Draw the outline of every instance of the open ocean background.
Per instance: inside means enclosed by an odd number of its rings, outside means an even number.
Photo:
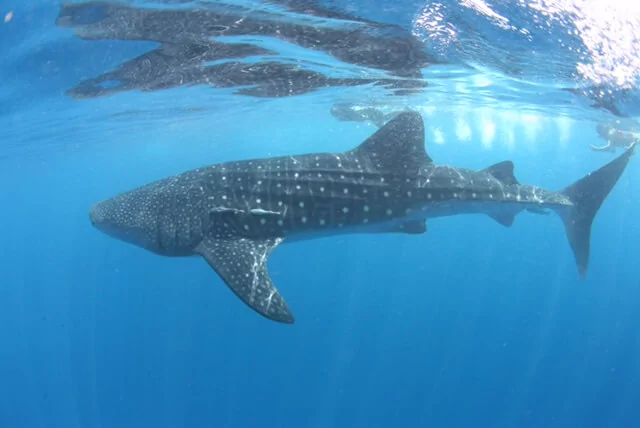
[[[585,1],[507,2],[335,1],[323,6],[402,28],[443,64],[422,69],[422,79],[430,84],[419,93],[388,95],[373,86],[327,87],[292,96],[254,97],[199,82],[152,90],[140,90],[140,86],[100,96],[72,96],[69,90],[159,46],[158,38],[81,37],[74,26],[100,20],[102,2],[80,10],[72,24],[60,25],[61,2],[0,0],[0,27],[0,410],[0,428],[154,427],[371,428],[408,427],[467,427],[632,428],[640,426],[640,298],[639,254],[640,166],[635,158],[603,205],[593,225],[591,264],[587,281],[580,281],[558,216],[519,215],[510,229],[485,216],[463,216],[430,220],[426,234],[341,236],[280,246],[269,260],[271,275],[297,317],[294,326],[271,323],[245,307],[201,258],[166,259],[106,237],[91,227],[87,212],[92,203],[166,176],[208,164],[240,159],[352,149],[378,129],[369,122],[339,121],[329,113],[336,101],[374,105],[387,110],[413,107],[425,116],[427,153],[438,163],[480,169],[506,159],[514,161],[519,181],[559,190],[613,159],[613,154],[590,151],[589,144],[602,145],[595,124],[618,120],[620,128],[633,128],[640,103],[637,93],[640,12],[632,6]],[[286,45],[290,60],[322,64],[323,75],[381,76],[310,49]],[[299,2],[307,12],[322,3],[285,1],[266,4],[234,2],[235,6],[283,13],[283,21],[300,15],[287,10]],[[220,6],[214,2],[135,2],[119,3],[130,8],[203,9]],[[321,26],[317,12],[305,25]],[[264,46],[282,48],[279,41]]]

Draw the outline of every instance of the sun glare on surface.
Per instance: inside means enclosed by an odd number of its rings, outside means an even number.
[[[440,128],[434,128],[433,131],[433,135],[434,135],[433,139],[434,143],[439,144],[444,144],[445,142],[444,134]]]

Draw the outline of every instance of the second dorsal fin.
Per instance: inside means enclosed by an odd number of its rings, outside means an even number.
[[[518,180],[515,178],[514,171],[514,166],[513,162],[509,161],[505,161],[494,164],[482,170],[490,174],[498,180],[507,185],[519,184]]]

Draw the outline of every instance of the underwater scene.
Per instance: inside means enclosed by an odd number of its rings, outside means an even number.
[[[457,427],[524,428],[640,428],[640,226],[640,165],[634,154],[640,138],[640,5],[627,1],[571,0],[133,0],[111,1],[1,0],[0,5],[0,255],[0,428],[197,427],[326,428]]]

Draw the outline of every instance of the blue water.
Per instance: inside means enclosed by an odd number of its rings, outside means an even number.
[[[588,279],[580,282],[561,222],[556,216],[520,215],[509,229],[484,216],[464,216],[430,220],[425,235],[375,235],[343,236],[280,246],[268,262],[271,276],[297,317],[294,325],[275,324],[257,315],[242,304],[201,258],[166,259],[104,236],[90,226],[87,208],[97,201],[163,177],[207,164],[247,158],[351,149],[377,130],[370,122],[339,122],[328,113],[333,101],[346,98],[382,102],[366,88],[330,88],[303,95],[273,99],[257,99],[199,85],[149,92],[127,91],[92,99],[73,99],[65,91],[155,47],[148,41],[86,41],[55,25],[59,2],[1,2],[0,14],[14,11],[11,21],[0,25],[0,184],[0,427],[372,427],[541,427],[630,428],[640,426],[640,348],[636,329],[640,322],[638,195],[639,166],[635,158],[603,205],[593,225],[591,264]],[[601,145],[594,122],[614,119],[611,114],[578,101],[560,117],[555,102],[568,96],[547,86],[517,91],[494,72],[470,70],[467,63],[453,61],[441,69],[457,73],[457,78],[432,79],[433,92],[384,103],[409,105],[423,112],[427,130],[426,150],[435,162],[478,169],[508,158],[514,162],[519,181],[558,190],[608,162],[614,155],[589,151],[589,144]],[[366,18],[410,26],[423,4],[363,4],[346,5]],[[475,88],[468,97],[460,88]],[[625,113],[625,124],[636,119]]]

